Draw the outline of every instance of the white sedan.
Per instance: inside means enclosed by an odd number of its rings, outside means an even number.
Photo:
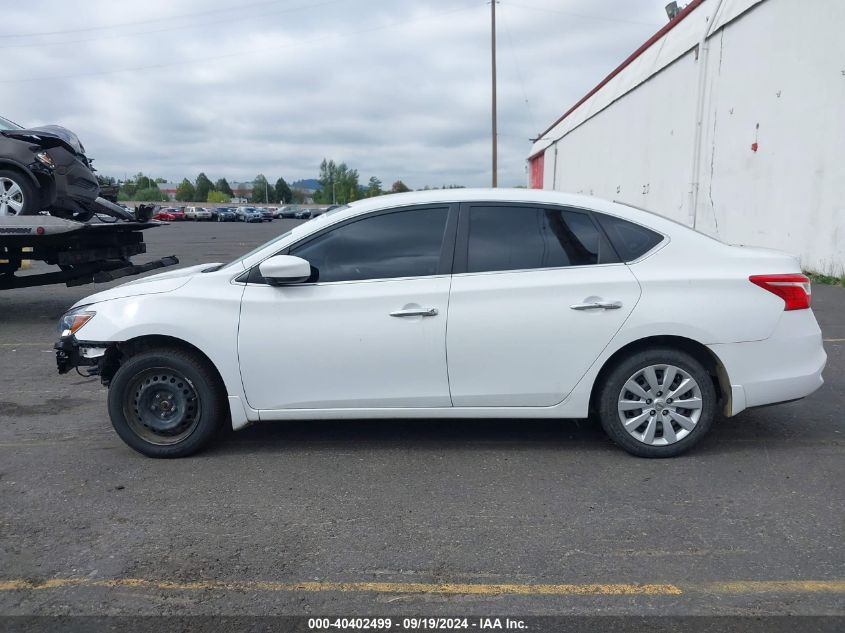
[[[583,418],[595,414],[612,440],[635,456],[674,457],[704,437],[718,412],[731,417],[747,408],[802,398],[820,388],[826,359],[819,328],[810,306],[810,284],[793,256],[770,250],[726,245],[658,215],[617,203],[547,191],[466,189],[410,193],[367,199],[327,212],[228,264],[205,264],[137,280],[82,299],[61,320],[57,356],[60,372],[76,368],[99,375],[109,388],[108,409],[115,430],[134,449],[154,457],[186,456],[205,446],[223,424],[238,429],[263,420],[425,418]]]

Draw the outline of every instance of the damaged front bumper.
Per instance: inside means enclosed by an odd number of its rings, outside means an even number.
[[[106,354],[113,343],[78,341],[72,333],[60,338],[54,345],[58,372],[64,374],[74,369],[79,370],[84,368],[87,376],[101,375],[106,358]]]

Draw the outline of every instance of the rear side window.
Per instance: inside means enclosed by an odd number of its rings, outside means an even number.
[[[604,239],[588,214],[566,209],[534,208],[519,206],[474,206],[469,209],[469,230],[467,260],[467,272],[479,272],[549,268],[598,264]]]
[[[608,236],[614,248],[623,262],[631,261],[640,257],[653,248],[663,240],[663,236],[643,226],[615,217],[595,212],[595,216]]]

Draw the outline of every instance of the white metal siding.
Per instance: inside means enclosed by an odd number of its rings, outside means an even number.
[[[792,0],[724,0],[715,21],[707,56],[686,44],[700,40],[718,1],[708,0],[533,146],[532,155],[546,146],[544,187],[591,194],[644,206],[730,242],[767,246],[800,254],[804,267],[826,272],[845,272],[845,75],[845,40],[837,34],[845,20],[845,1],[817,0],[811,6]],[[703,88],[702,134],[697,148],[695,131],[700,84]],[[672,60],[666,65],[653,61],[668,50],[663,41],[671,37]],[[699,84],[701,65],[706,56],[704,81]],[[690,195],[698,182],[698,196]]]

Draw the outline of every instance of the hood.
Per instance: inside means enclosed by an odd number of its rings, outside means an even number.
[[[73,307],[135,296],[172,292],[185,285],[195,275],[208,268],[220,264],[206,263],[170,271],[134,280],[86,297],[75,303]]]
[[[17,130],[3,130],[1,133],[5,136],[34,143],[46,149],[60,145],[64,146],[73,152],[82,155],[85,153],[84,148],[76,134],[61,126],[55,125],[47,125],[47,126]]]

